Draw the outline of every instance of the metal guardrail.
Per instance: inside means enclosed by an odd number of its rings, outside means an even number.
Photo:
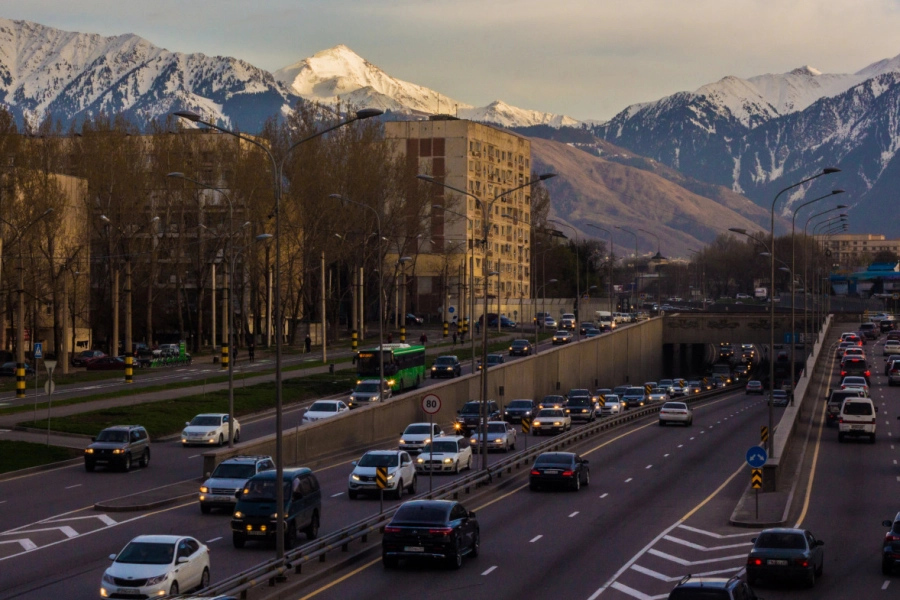
[[[200,591],[204,596],[223,595],[239,596],[244,599],[252,588],[262,585],[273,585],[293,571],[297,574],[301,574],[303,565],[317,559],[324,563],[326,553],[336,550],[347,551],[350,543],[360,539],[365,544],[369,534],[380,533],[382,529],[392,518],[399,505],[360,521],[285,553],[284,559],[272,559],[221,581]],[[641,409],[632,409],[617,417],[603,418],[594,423],[556,436],[510,455],[482,470],[475,471],[435,489],[430,493],[422,493],[408,499],[438,499],[457,498],[461,492],[469,493],[471,489],[492,483],[494,478],[501,479],[504,473],[510,474],[524,463],[529,465],[536,456],[544,452],[559,449],[603,431],[615,428],[658,412],[662,403]],[[738,389],[738,384],[676,399],[690,404]]]

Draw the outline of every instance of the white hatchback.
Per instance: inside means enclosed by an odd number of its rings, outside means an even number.
[[[419,423],[411,423],[401,434],[401,438],[399,441],[399,450],[404,450],[412,453],[416,453],[420,452],[424,445],[430,441],[433,437],[439,437],[445,435],[439,424]]]
[[[302,420],[303,423],[310,423],[334,417],[349,410],[349,408],[343,401],[335,400],[318,400],[311,405],[304,414]]]
[[[113,564],[103,573],[100,594],[102,598],[140,598],[178,595],[182,591],[208,587],[210,578],[209,548],[193,538],[167,535],[143,535],[135,538],[119,553],[110,555]]]
[[[186,422],[181,438],[182,445],[186,447],[195,444],[205,445],[216,444],[220,446],[229,439],[229,415],[225,413],[201,414],[194,417],[190,422]],[[240,441],[240,423],[234,418],[233,427],[234,443]]]

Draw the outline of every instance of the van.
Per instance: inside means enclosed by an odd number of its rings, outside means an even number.
[[[871,444],[876,442],[876,415],[878,409],[870,398],[846,398],[842,404],[838,424],[839,428],[838,437],[838,442],[844,442],[846,437],[851,436],[868,437]]]
[[[243,548],[247,540],[271,541],[275,538],[277,522],[275,516],[279,511],[276,505],[276,470],[269,470],[257,474],[248,480],[244,487],[235,494],[237,501],[231,522],[234,548]],[[284,545],[287,550],[294,546],[299,532],[305,533],[307,539],[315,539],[318,535],[321,511],[321,492],[318,480],[309,468],[304,468],[283,470],[285,528]]]
[[[865,358],[857,357],[852,357],[847,360],[841,362],[841,366],[840,375],[842,379],[848,376],[860,376],[864,377],[867,383],[871,385],[870,378],[871,373],[868,367],[867,361]]]
[[[829,391],[826,408],[826,425],[837,425],[843,403],[846,398],[859,398],[864,397],[864,393],[860,390],[837,390],[833,391]]]

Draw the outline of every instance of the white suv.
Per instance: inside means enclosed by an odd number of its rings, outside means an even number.
[[[843,442],[847,436],[865,436],[869,438],[870,443],[875,443],[876,433],[876,415],[878,409],[870,398],[846,398],[843,403],[840,412],[838,426],[839,426],[838,441]]]
[[[360,492],[379,491],[376,479],[377,467],[387,468],[387,486],[384,490],[398,499],[402,497],[404,490],[408,491],[411,495],[415,495],[417,482],[416,471],[413,461],[409,454],[404,451],[386,450],[367,451],[359,461],[353,461],[354,468],[348,478],[348,497],[355,500]]]

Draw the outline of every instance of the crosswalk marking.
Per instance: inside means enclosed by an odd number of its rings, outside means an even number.
[[[737,548],[744,546],[753,545],[753,542],[743,542],[735,544],[707,547],[668,535],[663,538],[663,539],[668,541],[702,551],[706,552],[715,551],[726,549]]]
[[[668,583],[680,581],[684,577],[683,573],[675,576],[667,576],[636,564],[631,566],[631,569],[643,574]],[[740,571],[742,571],[745,567],[732,567],[734,568],[729,568],[701,573],[692,574],[693,577],[707,577]]]
[[[648,553],[684,566],[691,566],[731,560],[746,559],[746,554],[700,560],[698,561],[689,561],[670,554],[665,553],[652,548],[648,552]]]
[[[660,600],[668,597],[669,593],[652,596],[629,587],[616,581],[610,587],[640,600]]]

